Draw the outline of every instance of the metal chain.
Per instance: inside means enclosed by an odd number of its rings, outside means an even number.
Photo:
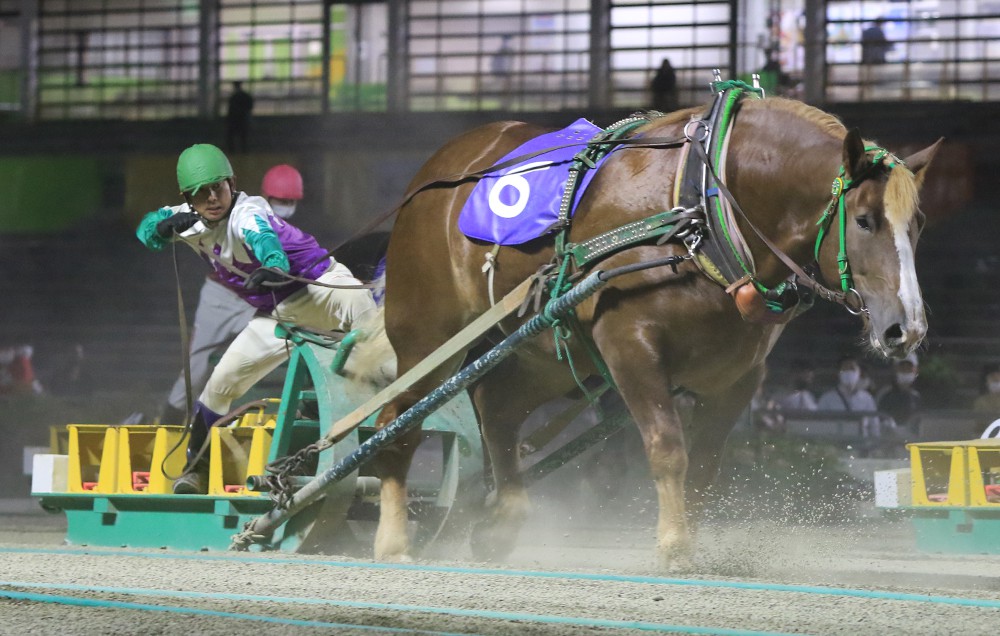
[[[321,452],[330,448],[334,445],[332,441],[323,438],[302,448],[295,453],[275,460],[267,465],[265,469],[269,474],[264,476],[263,480],[268,489],[268,495],[278,509],[286,509],[296,489],[293,477],[305,475],[307,466],[311,463],[312,459]]]

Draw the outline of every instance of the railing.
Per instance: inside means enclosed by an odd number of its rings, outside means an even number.
[[[908,426],[895,425],[887,414],[876,411],[862,411],[820,410],[812,411],[755,409],[751,414],[751,422],[758,422],[762,416],[780,416],[781,426],[765,430],[772,435],[793,435],[812,440],[851,445],[860,445],[869,439],[880,439],[900,445],[906,443],[965,440],[979,438],[986,426],[1000,415],[961,409],[929,409],[918,411]]]

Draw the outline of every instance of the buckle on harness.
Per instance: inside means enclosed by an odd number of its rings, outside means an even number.
[[[708,139],[711,132],[708,122],[702,119],[690,119],[685,125],[683,130],[685,138],[692,142],[703,143]],[[694,125],[693,129],[690,127]]]

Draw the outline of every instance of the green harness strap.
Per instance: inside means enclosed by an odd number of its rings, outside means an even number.
[[[831,186],[831,201],[816,224],[820,227],[814,247],[814,259],[819,262],[821,246],[831,227],[834,215],[838,217],[839,234],[837,262],[842,291],[847,293],[854,288],[854,282],[846,250],[846,223],[847,219],[846,204],[846,193],[861,182],[850,179],[846,175],[846,168],[842,165]],[[865,152],[874,152],[871,161],[873,166],[881,164],[890,170],[901,162],[896,156],[880,146],[865,146]]]
[[[550,298],[554,299],[566,293],[573,286],[569,279],[571,262],[574,258],[572,250],[576,248],[567,242],[574,200],[579,186],[581,176],[588,170],[593,169],[600,160],[612,151],[616,141],[650,121],[650,115],[637,115],[617,122],[593,137],[587,147],[574,156],[561,200],[555,240],[555,259],[559,265],[556,277],[550,284]],[[583,334],[575,309],[569,313],[565,321],[556,321],[552,326],[557,359],[566,361],[577,385],[589,401],[596,404],[596,397],[591,396],[578,374],[570,350],[569,341],[574,331],[580,333],[585,347],[599,373],[610,386],[616,387],[608,368],[592,339]],[[580,256],[585,256],[589,248],[584,248]],[[583,262],[589,262],[593,256]]]
[[[736,107],[748,94],[752,94],[759,98],[763,98],[763,92],[741,81],[734,80],[713,82],[712,90],[718,93],[723,93],[723,98],[722,110],[712,138],[713,146],[708,152],[715,166],[720,166],[729,130],[734,123]],[[767,290],[754,277],[750,267],[743,259],[730,232],[725,213],[725,207],[721,196],[715,195],[714,199],[713,212],[718,219],[724,237],[737,262],[746,275],[750,275],[758,289],[763,292]]]

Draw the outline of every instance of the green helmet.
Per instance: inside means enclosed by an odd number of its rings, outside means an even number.
[[[179,188],[182,193],[189,192],[193,195],[203,186],[218,182],[234,176],[233,170],[229,161],[221,149],[211,144],[196,144],[182,151],[177,164],[177,176]]]

